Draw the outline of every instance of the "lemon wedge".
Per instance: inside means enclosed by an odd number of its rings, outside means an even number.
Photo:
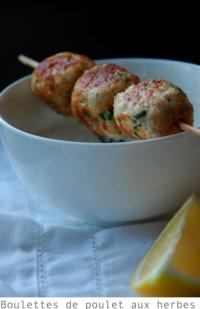
[[[200,198],[193,194],[185,203],[167,225],[153,245],[145,257],[141,262],[134,273],[131,282],[131,287],[137,292],[142,295],[159,297],[166,296],[172,297],[173,296],[200,296]]]

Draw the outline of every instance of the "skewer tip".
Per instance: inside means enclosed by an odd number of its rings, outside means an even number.
[[[18,56],[18,60],[23,64],[28,66],[34,69],[38,66],[39,63],[36,61],[22,54],[19,54]]]

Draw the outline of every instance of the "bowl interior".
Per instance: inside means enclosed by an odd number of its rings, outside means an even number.
[[[93,135],[88,129],[82,126],[72,117],[65,117],[56,113],[39,99],[31,93],[30,82],[30,75],[16,82],[3,91],[0,107],[0,114],[4,120],[13,126],[19,129],[36,135],[55,139],[81,141],[94,142],[99,142],[98,138]],[[131,59],[108,59],[96,61],[99,63],[111,63],[118,64],[125,67],[134,73],[140,76],[141,80],[148,79],[165,79],[180,86],[187,94],[194,107],[194,125],[199,128],[200,124],[200,89],[199,85],[200,81],[200,66],[188,63],[166,60],[129,58]]]

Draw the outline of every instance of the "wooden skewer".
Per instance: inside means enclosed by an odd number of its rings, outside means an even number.
[[[18,56],[18,59],[21,63],[34,69],[39,65],[39,62],[36,61],[26,56],[21,54],[21,55]]]
[[[21,55],[18,56],[18,60],[23,64],[28,66],[34,69],[39,65],[39,62],[36,61],[26,56],[21,54]],[[192,126],[185,123],[181,123],[183,122],[179,123],[180,127],[183,131],[187,132],[200,137],[200,129],[196,128],[195,128]]]
[[[184,131],[200,137],[200,129],[194,127],[185,123],[181,123],[179,124],[181,129]]]

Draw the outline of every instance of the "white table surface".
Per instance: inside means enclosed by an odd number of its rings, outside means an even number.
[[[130,278],[136,266],[165,225],[167,221],[159,221],[104,228],[88,225],[76,220],[72,220],[66,216],[59,216],[55,208],[55,212],[49,213],[46,207],[33,199],[15,174],[0,143],[0,296],[50,296],[54,297],[65,296],[89,296],[136,296],[130,288]]]

